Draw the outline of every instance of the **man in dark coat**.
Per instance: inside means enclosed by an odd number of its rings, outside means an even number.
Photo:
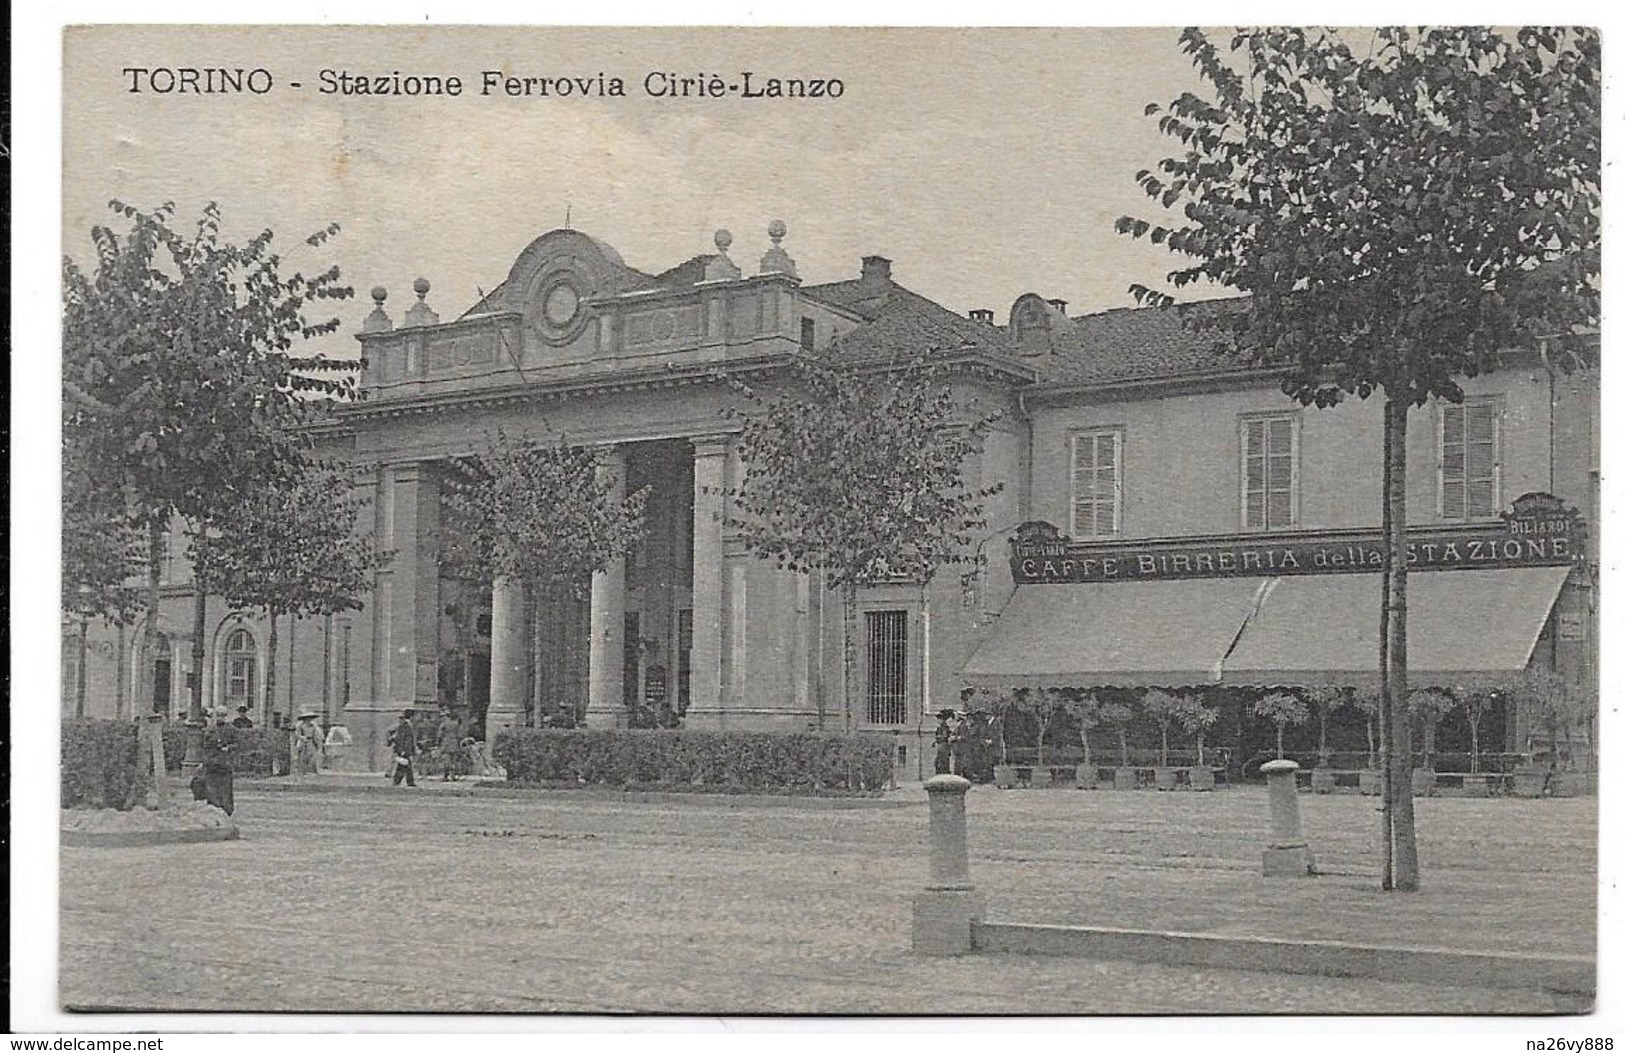
[[[253,721],[248,713],[248,708],[246,705],[237,707],[237,716],[232,722],[233,727],[241,729],[250,729],[254,727]]]
[[[204,731],[202,768],[206,801],[210,804],[221,809],[229,816],[234,813],[234,777],[232,762],[237,742],[237,731],[227,721],[227,712],[223,707],[216,710],[214,726]]]
[[[413,761],[416,751],[416,733],[412,723],[413,710],[404,710],[399,722],[390,734],[387,740],[393,751],[392,784],[398,786],[404,777],[406,784],[411,788],[416,786],[413,770]]]

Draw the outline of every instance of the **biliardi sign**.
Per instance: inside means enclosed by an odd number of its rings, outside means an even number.
[[[1066,584],[1131,580],[1274,576],[1381,571],[1386,549],[1379,530],[1368,530],[1125,541],[1073,541],[1045,521],[1023,523],[1012,540],[1012,572],[1016,584]],[[1454,527],[1415,527],[1408,531],[1408,568],[1419,571],[1565,565],[1580,561],[1584,552],[1583,525],[1577,513],[1547,493],[1521,496],[1498,522]]]

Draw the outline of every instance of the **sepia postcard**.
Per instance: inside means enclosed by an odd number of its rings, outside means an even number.
[[[576,1017],[1514,1016],[1542,1034],[1585,1038],[1598,1000],[1603,510],[1600,293],[1601,54],[1597,30],[445,26],[71,24],[61,31],[61,305],[37,304],[61,336],[61,444],[37,432],[62,483],[59,722],[56,882],[56,1027],[90,1031],[288,1013],[364,1032],[492,1014],[547,1030]]]

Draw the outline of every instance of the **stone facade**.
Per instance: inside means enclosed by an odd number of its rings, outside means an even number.
[[[359,334],[366,396],[320,437],[328,451],[370,467],[368,529],[391,555],[360,612],[281,626],[275,698],[263,697],[267,626],[209,604],[203,687],[206,705],[247,700],[257,723],[311,709],[350,729],[359,755],[384,764],[383,734],[403,707],[471,706],[492,732],[568,706],[590,725],[625,723],[630,702],[672,702],[692,728],[858,729],[896,735],[910,772],[923,762],[931,712],[958,704],[961,665],[996,625],[1013,589],[1004,551],[1017,524],[1038,518],[1077,531],[1080,435],[1112,445],[1110,529],[1129,539],[1245,532],[1245,423],[1264,415],[1292,422],[1290,528],[1368,527],[1380,517],[1381,411],[1375,399],[1326,411],[1296,408],[1270,379],[1203,350],[1167,313],[1128,310],[1070,318],[1062,301],[1024,294],[1000,327],[985,310],[963,317],[900,286],[884,257],[867,257],[855,280],[804,285],[775,222],[758,273],[748,275],[729,257],[732,236],[718,231],[713,250],[656,275],[629,267],[613,249],[575,230],[554,230],[529,244],[494,291],[457,318],[441,321],[425,280],[397,326],[381,287]],[[816,583],[752,557],[726,524],[726,493],[743,471],[728,432],[729,374],[766,386],[787,356],[834,341],[848,355],[930,351],[953,357],[955,386],[1002,417],[966,469],[975,487],[1003,486],[986,504],[985,565],[968,578],[957,568],[927,584],[871,589],[860,597],[859,682],[875,687],[869,657],[891,647],[902,707],[843,697],[841,604]],[[649,534],[629,559],[593,577],[586,601],[551,603],[533,620],[520,584],[502,580],[486,590],[448,578],[441,565],[444,471],[497,433],[557,437],[595,448],[606,477],[649,490]],[[1566,373],[1535,357],[1509,357],[1501,369],[1466,383],[1469,399],[1494,407],[1496,512],[1525,491],[1552,491],[1596,522],[1598,385],[1594,368]],[[81,660],[77,626],[64,624],[64,714],[130,717],[137,705],[141,630],[88,626]],[[1552,620],[1544,660],[1593,685],[1594,596],[1589,574],[1576,574]],[[1442,519],[1442,409],[1429,405],[1410,418],[1410,503],[1413,523]],[[179,712],[191,666],[192,601],[184,565],[174,567],[158,625],[168,646],[170,713]]]

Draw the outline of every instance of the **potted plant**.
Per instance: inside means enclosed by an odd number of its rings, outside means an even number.
[[[1027,710],[1034,718],[1037,725],[1037,760],[1031,771],[1030,785],[1036,788],[1048,788],[1054,781],[1052,769],[1048,765],[1046,754],[1046,743],[1055,720],[1066,708],[1059,688],[1042,687],[1028,694],[1026,701]]]
[[[1277,759],[1284,759],[1284,729],[1289,726],[1299,726],[1307,721],[1309,714],[1305,703],[1295,695],[1284,692],[1273,692],[1258,699],[1251,708],[1255,715],[1271,721],[1275,726]]]
[[[1328,685],[1317,685],[1307,688],[1304,693],[1305,698],[1314,708],[1319,728],[1319,738],[1316,767],[1311,771],[1311,789],[1316,793],[1332,793],[1335,787],[1335,778],[1332,770],[1328,736],[1329,723],[1332,712],[1348,703],[1348,696],[1344,688]]]
[[[1366,727],[1368,747],[1365,765],[1359,775],[1359,787],[1362,795],[1380,796],[1382,792],[1382,776],[1379,767],[1379,745],[1377,735],[1377,725],[1381,702],[1381,693],[1374,689],[1360,688],[1353,691],[1350,703],[1363,719]]]
[[[1412,769],[1412,791],[1414,796],[1427,796],[1433,794],[1436,786],[1437,773],[1434,767],[1435,737],[1437,724],[1442,717],[1455,708],[1457,703],[1453,695],[1441,688],[1428,687],[1415,690],[1409,695],[1409,709],[1412,716],[1420,720],[1422,728],[1422,765]]]
[[[1158,790],[1173,790],[1177,784],[1176,771],[1169,763],[1169,730],[1180,710],[1181,700],[1179,696],[1164,690],[1153,688],[1144,692],[1140,700],[1141,711],[1158,726],[1160,734],[1160,746],[1158,764],[1154,770],[1155,785]]]
[[[1077,723],[1083,754],[1076,776],[1076,784],[1079,789],[1096,789],[1098,785],[1098,771],[1093,762],[1090,739],[1090,731],[1101,723],[1101,703],[1094,691],[1081,691],[1073,698],[1071,711]]]
[[[1197,756],[1195,765],[1190,771],[1190,785],[1193,790],[1207,791],[1214,788],[1215,782],[1212,769],[1205,762],[1205,733],[1219,718],[1219,710],[1207,706],[1195,695],[1182,696],[1176,715],[1177,720],[1187,733],[1195,737]]]
[[[992,725],[996,735],[998,760],[993,767],[995,787],[1006,789],[1015,787],[1017,783],[1015,766],[1009,763],[1007,746],[1004,732],[1007,715],[1015,708],[1017,701],[1016,695],[1000,693],[995,695],[989,705]],[[1017,689],[1017,695],[1026,693],[1024,689]]]
[[[1113,783],[1114,789],[1123,790],[1131,790],[1136,788],[1136,778],[1134,769],[1130,766],[1127,742],[1127,728],[1133,718],[1133,710],[1126,704],[1119,702],[1107,702],[1101,704],[1098,711],[1101,723],[1115,729],[1119,746],[1119,763],[1114,772]]]

